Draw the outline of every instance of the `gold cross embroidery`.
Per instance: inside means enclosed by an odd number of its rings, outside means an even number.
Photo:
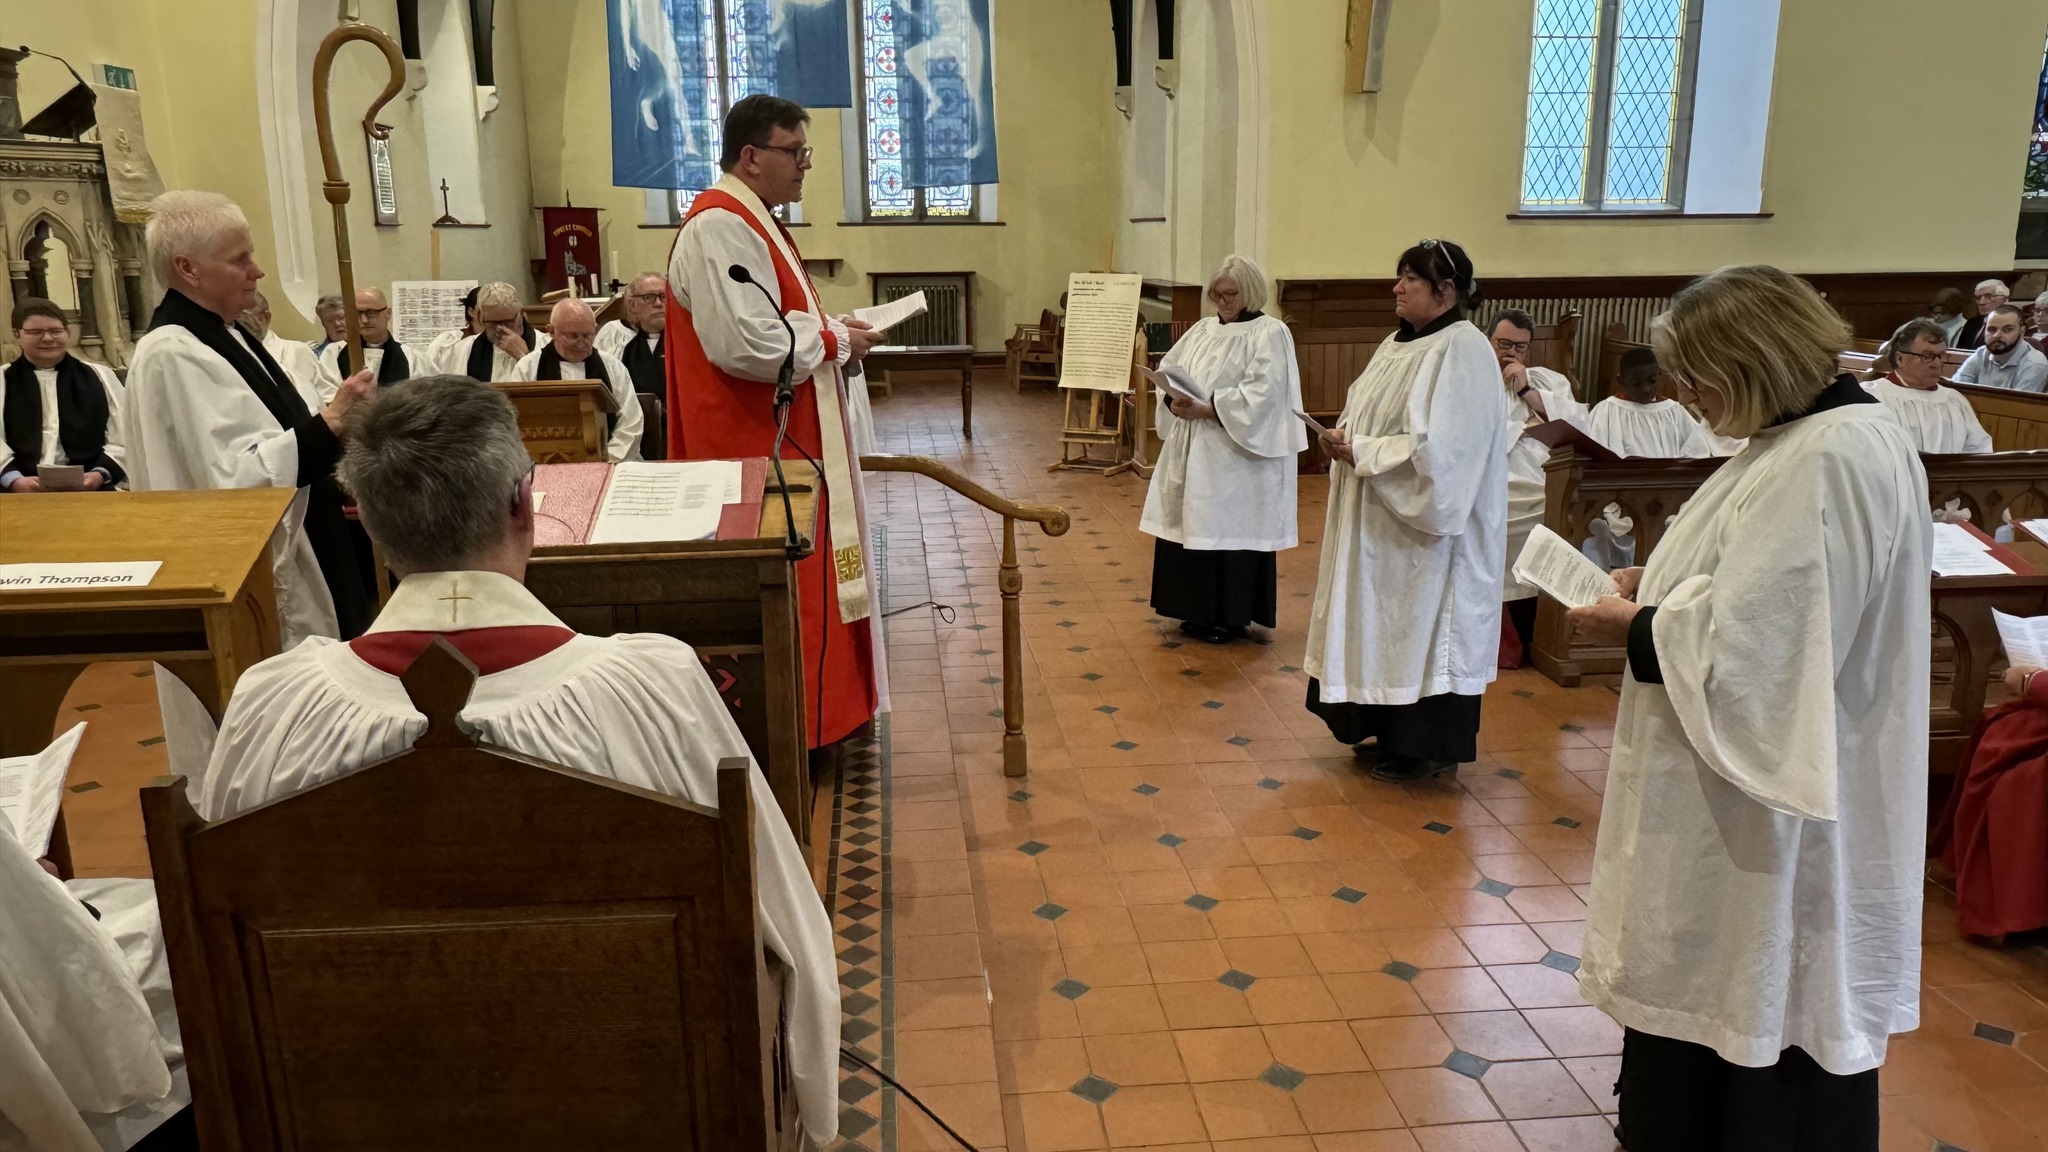
[[[834,559],[838,581],[843,584],[860,578],[864,571],[864,562],[861,549],[857,544],[835,550]]]
[[[459,601],[470,600],[474,598],[459,594],[459,580],[451,578],[451,595],[437,598],[437,600],[451,603],[451,624],[459,621]]]

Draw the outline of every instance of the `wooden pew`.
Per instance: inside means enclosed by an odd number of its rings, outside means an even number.
[[[779,1024],[781,1000],[757,931],[749,764],[738,757],[720,765],[718,811],[476,744],[455,725],[476,669],[440,639],[402,677],[428,728],[411,751],[211,825],[193,813],[183,776],[143,789],[142,806],[202,1147],[323,1152],[371,1148],[477,1148],[521,1152],[574,1148],[703,1150],[795,1148],[795,1101]]]
[[[2048,447],[2048,395],[2017,392],[2005,389],[1966,384],[1952,385],[1967,397],[1987,432],[1991,435],[1996,452],[2027,451]]]
[[[2048,553],[2022,544],[2001,553],[2016,575],[1995,577],[1935,577],[1931,581],[1933,619],[1954,646],[1955,673],[1944,694],[1938,691],[1930,720],[1930,769],[1938,774],[1954,771],[1985,701],[1988,682],[2001,653],[1990,614],[1992,607],[2016,616],[2048,613]],[[1661,538],[1666,522],[1724,461],[1720,459],[1595,461],[1572,450],[1560,450],[1546,464],[1545,525],[1569,541],[1580,541],[1608,503],[1619,504],[1634,522],[1638,564],[1647,561]],[[1924,456],[1930,511],[1955,500],[1986,533],[1998,527],[2008,513],[2016,520],[2048,510],[2048,451],[1966,456]],[[1546,596],[1540,600],[1530,655],[1530,665],[1563,686],[1576,686],[1586,675],[1620,673],[1626,660],[1621,648],[1576,644],[1565,607]]]

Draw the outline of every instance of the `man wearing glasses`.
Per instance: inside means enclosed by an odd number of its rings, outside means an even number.
[[[595,346],[599,353],[615,357],[625,366],[632,378],[635,391],[661,396],[666,393],[665,343],[667,280],[661,273],[644,273],[633,279],[624,302],[624,318],[609,321],[598,331]]]
[[[695,197],[672,250],[668,272],[668,446],[673,459],[722,459],[765,456],[776,442],[778,377],[792,384],[784,457],[817,460],[822,472],[814,551],[797,565],[804,686],[812,749],[837,744],[871,720],[879,699],[880,648],[871,601],[859,465],[843,367],[862,358],[882,335],[860,321],[827,316],[792,235],[773,214],[776,208],[800,200],[811,161],[805,108],[777,97],[757,93],[735,103],[724,121],[720,181]]]
[[[385,293],[376,286],[357,288],[355,295],[361,330],[364,359],[380,387],[408,379],[414,375],[407,351],[391,334],[391,310]],[[342,381],[361,366],[351,364],[348,346],[345,338],[327,345],[319,354],[319,393],[323,403],[332,397]]]
[[[85,490],[110,489],[125,479],[120,414],[125,388],[107,367],[69,355],[69,331],[60,308],[47,299],[25,298],[13,310],[12,327],[23,354],[4,371],[4,404],[0,404],[0,430],[4,430],[4,442],[0,442],[0,492],[25,493],[58,490],[38,476],[39,468],[74,465],[84,467],[81,485]]]
[[[1545,464],[1552,450],[1546,445],[1522,434],[1527,429],[1551,420],[1583,421],[1588,408],[1574,397],[1571,380],[1549,368],[1528,366],[1527,359],[1533,342],[1535,322],[1527,312],[1511,308],[1501,311],[1489,332],[1508,395],[1511,444],[1508,455],[1507,566],[1502,595],[1505,616],[1525,651],[1533,638],[1538,590],[1515,579],[1511,570],[1534,526],[1542,521],[1545,503]]]
[[[1941,387],[1946,348],[1945,333],[1939,322],[1921,317],[1901,325],[1889,342],[1896,368],[1884,376],[1867,382],[1864,388],[1881,401],[1904,426],[1920,452],[1934,454],[1979,454],[1993,451],[1993,443],[1966,396],[1954,389]]]

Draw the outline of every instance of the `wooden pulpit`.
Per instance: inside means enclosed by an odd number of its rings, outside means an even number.
[[[617,404],[602,381],[587,380],[501,381],[492,385],[512,399],[517,409],[521,434],[535,463],[605,461],[609,436],[606,417],[617,411]]]
[[[293,489],[257,488],[213,491],[56,493],[0,497],[0,565],[161,561],[161,566],[147,587],[0,590],[0,757],[34,753],[50,741],[57,712],[69,687],[88,665],[104,661],[154,661],[188,684],[218,723],[241,672],[280,650],[280,629],[268,543],[296,493]]]

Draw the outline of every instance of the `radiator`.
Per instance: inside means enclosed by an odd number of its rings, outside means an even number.
[[[1583,389],[1591,388],[1598,377],[1601,340],[1607,329],[1616,322],[1626,326],[1630,340],[1649,342],[1651,320],[1668,306],[1670,298],[1614,297],[1488,300],[1482,308],[1482,331],[1502,309],[1517,308],[1528,312],[1538,324],[1553,323],[1565,313],[1577,310],[1581,318],[1575,341],[1571,374]]]
[[[882,304],[922,291],[925,295],[928,312],[897,325],[890,331],[888,343],[892,345],[967,345],[973,342],[972,333],[968,331],[969,278],[965,275],[946,274],[934,275],[901,274],[877,276],[875,280],[875,303]]]

